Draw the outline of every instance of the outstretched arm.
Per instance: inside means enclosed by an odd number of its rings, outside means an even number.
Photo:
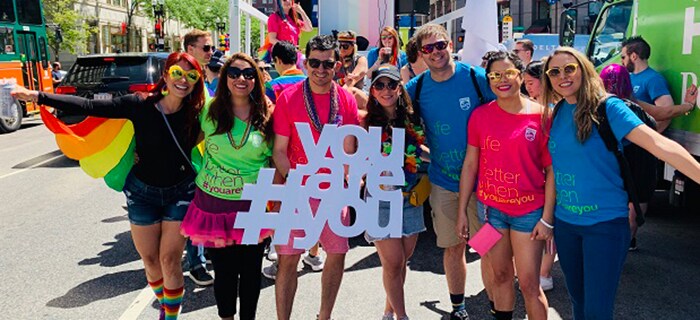
[[[651,153],[658,158],[668,163],[698,183],[700,183],[700,164],[689,153],[689,152],[676,142],[669,139],[645,125],[640,125],[630,131],[625,138],[641,147]]]

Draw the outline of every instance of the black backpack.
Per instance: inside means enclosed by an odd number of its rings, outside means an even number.
[[[639,195],[654,192],[657,183],[656,178],[657,158],[646,150],[632,143],[623,146],[622,150],[620,149],[616,138],[608,121],[606,104],[608,99],[617,97],[613,95],[609,95],[599,103],[596,113],[599,123],[597,127],[598,132],[605,144],[607,149],[614,154],[619,165],[625,188],[628,194],[629,201],[633,203],[634,208],[637,213],[636,220],[638,226],[642,226],[645,222],[645,218],[640,206]],[[655,130],[657,126],[656,121],[637,104],[627,99],[621,99],[634,114],[646,125]],[[553,122],[564,101],[563,100],[556,104],[553,112],[552,121]],[[631,163],[628,159],[632,159]]]

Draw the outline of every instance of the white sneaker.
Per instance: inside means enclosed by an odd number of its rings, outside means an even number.
[[[302,260],[304,264],[308,265],[313,271],[319,271],[323,270],[323,269],[325,262],[321,255],[320,254],[317,256],[313,257],[308,254],[304,256],[303,260]]]
[[[267,256],[267,260],[272,261],[277,261],[278,257],[276,250],[274,245],[270,245],[270,247]]]
[[[540,284],[544,292],[545,291],[549,291],[553,289],[553,278],[551,277],[544,277],[540,276]]]
[[[264,276],[269,279],[274,280],[276,279],[276,275],[278,271],[278,265],[276,261],[269,266],[263,268],[262,271],[263,276]]]

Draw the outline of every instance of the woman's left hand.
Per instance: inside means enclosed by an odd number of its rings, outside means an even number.
[[[305,12],[302,7],[299,3],[295,3],[294,5],[294,9],[297,13],[301,14],[305,14]]]
[[[553,235],[553,229],[551,229],[546,226],[540,221],[538,221],[536,225],[531,234],[530,240],[548,240],[552,239]]]

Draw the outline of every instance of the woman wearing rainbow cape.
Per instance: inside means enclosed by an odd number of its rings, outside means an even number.
[[[268,32],[265,43],[259,50],[258,54],[260,59],[268,63],[272,63],[271,50],[273,45],[279,41],[287,41],[297,46],[299,45],[299,39],[302,32],[309,32],[313,30],[312,22],[301,6],[293,0],[276,0],[278,9],[275,13],[269,16],[267,27]],[[303,59],[298,59],[298,68],[303,69]]]
[[[204,87],[201,68],[195,58],[186,53],[172,53],[166,61],[163,76],[150,93],[141,93],[122,96],[107,100],[92,100],[75,96],[53,94],[28,90],[20,86],[11,93],[20,100],[37,102],[41,105],[90,116],[82,122],[74,125],[65,125],[42,107],[42,117],[48,128],[55,133],[60,148],[68,157],[79,160],[84,171],[94,177],[104,177],[108,185],[115,190],[123,190],[127,200],[127,210],[134,244],[143,261],[147,279],[161,305],[160,319],[177,319],[184,292],[184,280],[180,261],[186,239],[180,234],[181,222],[194,195],[195,186],[194,182],[195,174],[188,152],[195,146],[200,132],[198,117],[204,102]]]

